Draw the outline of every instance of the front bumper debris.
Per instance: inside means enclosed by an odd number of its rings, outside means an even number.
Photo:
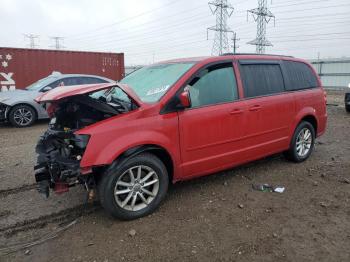
[[[88,139],[88,138],[75,135],[69,131],[56,131],[49,128],[40,139],[36,147],[36,153],[38,154],[37,163],[34,168],[38,191],[48,197],[51,188],[57,193],[63,193],[68,191],[70,187],[80,183],[85,184],[91,176],[85,174],[81,174],[80,169],[80,161],[84,152]]]

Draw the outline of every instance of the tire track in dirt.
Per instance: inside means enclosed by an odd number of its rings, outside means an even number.
[[[32,184],[28,185],[24,185],[19,187],[13,188],[8,189],[0,190],[0,198],[3,198],[9,195],[19,193],[24,191],[28,191],[36,188],[36,184]]]
[[[100,207],[97,202],[92,204],[84,204],[78,205],[74,207],[68,208],[58,212],[45,215],[32,219],[20,221],[12,225],[7,226],[0,228],[0,233],[4,234],[5,237],[10,237],[19,232],[29,231],[28,230],[41,228],[45,227],[48,223],[58,223],[63,224],[67,222],[75,219],[92,213],[99,209]]]
[[[26,231],[31,229],[44,227],[49,223],[63,223],[86,214],[89,214],[99,208],[99,204],[95,203],[91,205],[86,204],[86,191],[82,188],[76,188],[63,195],[57,195],[53,194],[47,199],[43,198],[36,190],[34,185],[26,185],[24,186],[0,191],[0,233],[7,237],[22,231]]]

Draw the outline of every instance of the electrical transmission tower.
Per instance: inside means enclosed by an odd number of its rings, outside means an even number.
[[[266,37],[266,28],[267,24],[271,21],[269,20],[274,19],[275,22],[275,17],[269,9],[268,10],[267,4],[267,0],[258,0],[258,8],[248,10],[248,14],[251,13],[254,19],[257,23],[257,34],[255,39],[247,43],[252,45],[256,45],[256,53],[261,54],[265,53],[266,46],[272,46],[272,44]],[[248,15],[247,13],[247,18],[248,20]]]
[[[227,25],[227,19],[232,15],[234,8],[229,4],[227,0],[216,0],[208,3],[212,13],[216,15],[216,25],[211,27],[207,28],[207,40],[208,38],[208,30],[215,31],[215,36],[212,51],[212,55],[220,55],[224,53],[229,52],[230,47],[229,44],[228,33],[235,33]]]
[[[39,36],[38,35],[28,34],[24,34],[24,37],[28,39],[29,41],[29,47],[33,49],[37,47],[39,46],[37,44],[36,46],[35,40],[39,38]]]
[[[51,38],[54,42],[54,45],[50,47],[56,48],[54,49],[58,50],[62,49],[65,47],[59,42],[63,41],[62,42],[64,41],[64,37],[60,37],[56,36],[54,37],[50,37],[50,40]]]

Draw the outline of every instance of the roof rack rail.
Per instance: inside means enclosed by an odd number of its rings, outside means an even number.
[[[252,55],[265,56],[263,55],[268,56],[274,56],[285,57],[289,57],[293,58],[293,56],[282,55],[270,54],[265,54],[249,53],[225,53],[219,56],[239,55]]]

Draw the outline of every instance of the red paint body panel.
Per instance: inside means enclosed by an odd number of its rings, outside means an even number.
[[[184,180],[222,170],[255,160],[288,149],[296,126],[304,117],[313,116],[317,122],[317,135],[323,134],[326,127],[327,116],[324,92],[319,80],[319,87],[307,90],[291,91],[278,94],[247,99],[244,95],[240,73],[236,59],[282,59],[305,62],[302,60],[286,57],[243,55],[237,56],[224,56],[191,60],[191,59],[168,61],[169,62],[196,61],[195,65],[177,81],[157,103],[151,104],[143,104],[136,110],[101,121],[78,131],[77,134],[90,134],[90,139],[80,164],[82,168],[105,165],[109,165],[124,152],[129,149],[141,145],[157,145],[167,151],[172,159],[174,168],[173,181]],[[160,114],[161,110],[176,93],[196,71],[211,62],[233,60],[239,96],[239,100],[230,102],[164,114]]]
[[[15,86],[16,89],[23,89],[33,83],[49,75],[54,71],[58,71],[63,74],[85,74],[102,76],[114,80],[119,80],[123,78],[124,74],[124,53],[112,53],[90,52],[51,50],[33,49],[11,48],[6,48],[0,47],[0,73],[3,74],[7,74],[12,73],[13,84],[7,83],[1,83],[0,87],[3,86]],[[0,82],[7,80],[0,74]]]

